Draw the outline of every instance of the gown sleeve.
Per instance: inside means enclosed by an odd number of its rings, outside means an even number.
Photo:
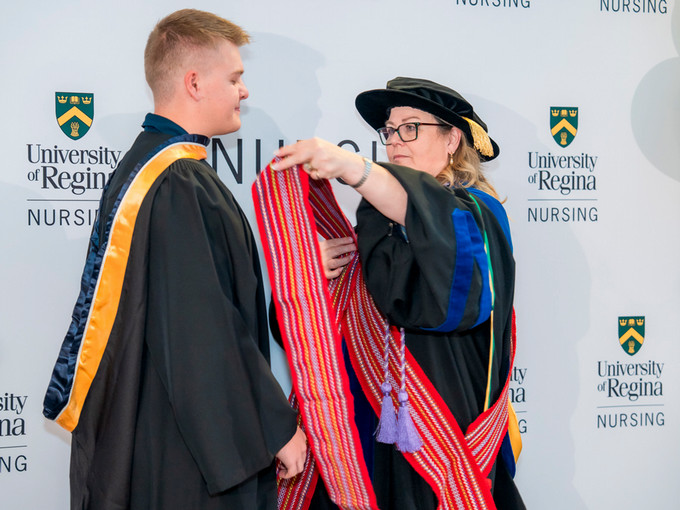
[[[394,324],[402,327],[440,332],[465,331],[489,319],[491,307],[491,289],[489,283],[489,262],[485,249],[484,235],[486,231],[501,232],[501,227],[483,200],[475,200],[465,189],[451,189],[443,186],[430,175],[397,165],[383,164],[407,190],[408,198],[405,225],[401,226],[384,216],[366,201],[362,201],[357,212],[359,250],[368,287],[377,305]]]
[[[212,494],[231,488],[271,464],[275,455],[294,435],[296,428],[295,415],[270,369],[265,305],[256,246],[246,219],[229,191],[219,181],[208,164],[182,160],[170,167],[154,198],[150,228],[149,259],[149,297],[146,339],[151,359],[166,391],[180,433]]]

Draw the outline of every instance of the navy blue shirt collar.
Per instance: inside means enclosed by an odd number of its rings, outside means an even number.
[[[167,118],[153,113],[148,113],[145,118],[142,126],[146,132],[163,133],[175,136],[180,135],[189,134],[186,130],[174,122]]]

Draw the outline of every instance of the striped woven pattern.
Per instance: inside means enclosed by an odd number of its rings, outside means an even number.
[[[308,180],[300,176],[300,171],[274,172],[268,169],[260,175],[253,190],[258,212],[258,223],[265,247],[267,263],[280,326],[282,331],[295,391],[308,440],[317,467],[326,484],[329,496],[339,507],[355,509],[378,509],[364,462],[358,434],[354,425],[353,406],[341,350],[341,338],[334,321],[328,319],[332,312],[325,278],[322,273],[316,228],[310,221],[312,217],[306,201]]]
[[[466,435],[462,433],[453,416],[432,384],[407,349],[406,357],[407,388],[412,419],[425,444],[417,453],[404,455],[409,462],[427,481],[438,496],[440,509],[496,509],[489,488],[484,480],[490,471],[507,429],[509,377],[499,399],[471,425]],[[380,387],[384,373],[383,364],[387,323],[378,311],[363,282],[357,253],[340,276],[328,283],[330,302],[334,311],[334,324],[338,323],[347,342],[352,363],[364,391],[376,414],[380,413],[382,395]],[[311,244],[315,244],[317,232],[325,238],[355,237],[354,231],[336,203],[329,182],[323,181],[309,181],[303,186],[268,191],[272,193],[301,192],[304,201],[307,191],[309,208],[316,225],[312,236],[301,233]],[[296,267],[289,267],[293,272],[286,275],[269,272],[272,280],[298,278],[306,274],[308,278],[322,277],[317,264],[317,272],[312,276]],[[394,388],[399,388],[399,362],[394,355],[390,357],[388,380]],[[272,230],[276,222],[271,220],[262,232],[268,238],[282,238],[282,231],[293,232],[288,226]],[[390,340],[390,353],[399,353],[399,332],[392,326]],[[278,173],[292,175],[297,180],[308,181],[307,174],[290,171]],[[282,223],[299,221],[282,215],[278,221]],[[316,254],[319,248],[304,246]],[[259,178],[265,181],[269,168]],[[293,371],[305,368],[291,364]],[[264,216],[268,212],[260,206],[260,214]],[[282,261],[278,261],[275,266],[281,271]],[[305,255],[289,253],[290,257],[300,257]],[[392,396],[397,407],[396,391]]]

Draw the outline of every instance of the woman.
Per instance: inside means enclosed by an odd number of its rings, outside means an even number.
[[[511,339],[513,320],[514,264],[507,218],[493,188],[483,175],[480,162],[494,159],[500,151],[471,105],[454,90],[430,81],[410,78],[395,78],[383,89],[364,92],[356,98],[356,108],[369,125],[378,130],[390,163],[379,165],[322,140],[311,138],[282,148],[276,153],[278,170],[301,164],[312,179],[336,179],[355,188],[364,197],[357,211],[358,246],[366,284],[381,312],[396,326],[405,331],[405,343],[416,364],[433,387],[432,393],[440,395],[446,418],[455,422],[463,433],[503,394],[511,359]],[[371,471],[378,504],[381,509],[436,509],[437,495],[446,488],[429,479],[412,456],[380,442],[374,444]],[[508,467],[499,453],[481,478],[477,477],[473,483],[490,485],[493,501],[498,509],[524,509]],[[354,245],[348,238],[325,242],[324,268],[328,277],[339,275]],[[312,506],[331,508],[320,485]]]

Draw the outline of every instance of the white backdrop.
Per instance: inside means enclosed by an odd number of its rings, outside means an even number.
[[[501,147],[501,156],[487,167],[512,219],[518,278],[516,294],[519,346],[513,384],[515,403],[524,432],[524,450],[518,466],[517,482],[529,509],[588,510],[678,507],[680,460],[679,418],[680,323],[680,9],[673,0],[347,0],[340,2],[262,0],[248,2],[198,1],[190,6],[215,12],[247,28],[254,41],[242,51],[250,97],[244,104],[242,131],[213,141],[211,161],[253,219],[250,185],[278,144],[316,135],[384,160],[375,135],[354,110],[354,96],[399,75],[428,78],[452,86],[471,101]],[[143,78],[143,51],[147,35],[159,18],[188,5],[175,1],[119,2],[15,2],[4,7],[0,23],[1,95],[5,121],[1,128],[0,217],[3,238],[0,305],[0,505],[6,509],[68,509],[69,435],[41,416],[42,400],[77,294],[91,218],[101,192],[93,176],[111,171],[111,161],[129,146],[153,103]],[[84,136],[72,140],[57,124],[55,93],[94,94],[93,124]],[[577,111],[577,136],[565,147],[551,135],[551,106]],[[631,355],[619,345],[619,318],[644,319],[643,344]],[[285,388],[289,385],[281,352],[274,350],[275,370]],[[346,189],[337,191],[350,216],[357,199]]]

